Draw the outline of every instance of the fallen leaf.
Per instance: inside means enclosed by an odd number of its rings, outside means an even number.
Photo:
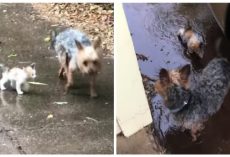
[[[12,54],[8,55],[8,58],[15,57],[18,55],[16,54]]]
[[[62,105],[68,104],[68,102],[53,102],[53,104]]]
[[[86,117],[86,119],[91,120],[95,122],[97,122],[99,121],[95,119],[90,117]]]
[[[50,37],[46,37],[44,40],[45,42],[49,42],[50,41]]]
[[[21,64],[25,64],[26,63],[27,64],[32,62],[29,61],[24,61],[20,62],[17,63]]]
[[[52,116],[54,115],[50,114],[47,116],[47,119],[50,119],[54,117]]]

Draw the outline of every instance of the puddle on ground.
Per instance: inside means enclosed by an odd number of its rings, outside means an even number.
[[[145,88],[151,88],[151,83],[158,78],[158,74],[161,68],[174,69],[190,62],[190,60],[185,57],[183,53],[183,49],[176,35],[177,31],[186,24],[188,19],[190,21],[193,28],[204,35],[206,43],[204,58],[198,63],[200,67],[204,67],[216,54],[215,43],[217,38],[224,36],[211,13],[207,4],[139,4],[127,4],[129,3],[123,5],[129,27],[130,33],[132,37],[135,50],[137,55],[139,67],[143,77],[143,82],[145,82],[145,78],[149,78],[149,86],[145,86]],[[167,153],[230,153],[230,127],[225,123],[230,117],[230,108],[228,104],[230,97],[227,95],[226,99],[220,111],[207,122],[205,128],[196,142],[192,142],[189,132],[183,132],[175,131],[170,133],[163,137],[164,132],[173,124],[172,120],[160,115],[169,112],[164,107],[162,100],[158,95],[152,94],[149,100],[154,122],[155,133],[159,138],[160,141],[165,148]],[[163,108],[164,113],[161,112]],[[194,65],[197,63],[191,63]]]

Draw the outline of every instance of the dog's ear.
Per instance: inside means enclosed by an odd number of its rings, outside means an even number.
[[[187,22],[185,26],[185,31],[192,30],[192,28],[190,20],[187,20]]]
[[[30,65],[32,68],[33,69],[35,69],[35,63],[33,63]]]
[[[170,79],[168,71],[166,69],[162,68],[160,71],[159,76],[161,84],[166,85],[170,83]]]
[[[189,76],[191,72],[191,69],[189,64],[188,64],[184,66],[179,70],[181,80],[188,80]]]
[[[82,45],[79,41],[75,40],[76,45],[79,50],[83,50],[83,46]]]
[[[101,43],[101,38],[99,36],[97,37],[96,38],[94,41],[93,45],[95,49],[99,47],[100,47]]]

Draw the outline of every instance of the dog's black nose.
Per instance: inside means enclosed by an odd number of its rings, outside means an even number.
[[[92,74],[96,73],[95,72],[95,70],[93,69],[89,69],[89,73]]]

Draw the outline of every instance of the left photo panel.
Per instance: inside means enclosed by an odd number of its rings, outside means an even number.
[[[114,3],[43,3],[0,3],[0,90],[0,154],[114,154],[114,42]]]

